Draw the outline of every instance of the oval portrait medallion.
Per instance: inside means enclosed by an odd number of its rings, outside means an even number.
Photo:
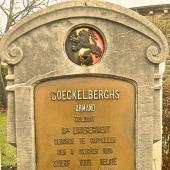
[[[70,60],[74,63],[81,66],[89,66],[93,65],[97,63],[102,59],[105,47],[103,38],[99,32],[95,29],[91,27],[85,26],[80,26],[82,27],[78,27],[71,31],[66,40],[66,52]]]

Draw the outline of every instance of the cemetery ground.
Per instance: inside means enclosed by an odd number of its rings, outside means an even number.
[[[15,147],[14,147],[11,145],[7,143],[7,116],[6,112],[0,112],[0,138],[1,154],[1,162],[2,170],[14,170],[14,168],[16,165],[16,151]]]

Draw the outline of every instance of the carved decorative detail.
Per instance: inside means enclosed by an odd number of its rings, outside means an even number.
[[[159,48],[155,46],[151,46],[147,49],[146,53],[147,57],[149,60],[150,61],[153,63],[162,63],[160,62],[164,61],[164,59],[158,49]]]
[[[9,51],[8,55],[5,59],[8,64],[16,64],[22,61],[23,57],[23,52],[21,48],[15,46],[15,47],[10,48]]]
[[[66,41],[66,52],[70,60],[76,64],[83,66],[88,66],[96,64],[97,62],[101,60],[104,52],[104,42],[103,38],[99,32],[93,28],[84,26],[85,27],[79,27],[72,31],[69,35]]]

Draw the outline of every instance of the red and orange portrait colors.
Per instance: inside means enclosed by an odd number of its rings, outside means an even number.
[[[89,27],[78,27],[71,31],[66,40],[66,52],[70,60],[74,63],[81,66],[90,66],[95,64],[99,62],[102,58],[105,48],[105,46],[103,38],[100,33],[96,29]]]

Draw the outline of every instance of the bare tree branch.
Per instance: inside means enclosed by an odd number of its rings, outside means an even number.
[[[47,0],[47,4],[46,4],[48,7],[50,0]]]
[[[44,5],[45,7],[45,4],[43,4],[44,2],[44,0],[43,0],[37,4],[36,5],[35,7],[42,7]]]
[[[2,6],[0,4],[0,9],[3,11],[6,16],[10,15],[9,14],[6,9]]]
[[[11,0],[10,3],[10,7],[9,12],[10,10],[10,15],[12,15],[14,7],[14,0]]]
[[[34,0],[30,3],[29,4],[27,0],[27,6],[22,10],[15,14],[13,18],[14,18],[15,21],[18,17],[22,16],[21,17],[21,19],[25,17],[27,15],[31,12],[34,7],[34,5],[36,2],[36,0]],[[26,13],[25,15],[23,14]],[[24,16],[24,17],[23,17],[23,16]]]
[[[18,18],[22,19],[28,15],[32,12],[33,12],[34,9],[40,9],[48,5],[49,5],[49,0],[44,0],[40,1],[38,0],[34,0],[29,2],[29,0],[27,0],[27,4],[24,5],[27,5],[24,9],[15,14],[13,18],[15,19],[13,20],[17,20]]]
[[[4,5],[6,0],[3,0],[3,1],[0,6],[3,6]]]
[[[9,12],[10,10],[8,8],[4,8],[5,10]]]
[[[25,9],[27,5],[25,1],[25,0],[23,0],[22,3],[22,4]]]

